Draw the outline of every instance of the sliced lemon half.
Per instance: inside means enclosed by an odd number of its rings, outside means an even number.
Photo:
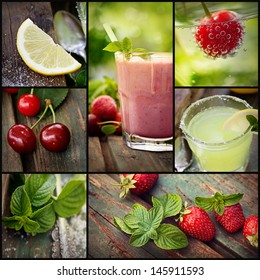
[[[76,60],[59,45],[55,43],[51,37],[36,25],[28,18],[21,25],[18,30],[17,35],[17,48],[20,55],[27,66],[34,71],[44,75],[50,75],[50,76],[66,74],[71,73],[77,70],[81,67],[81,64]]]
[[[250,125],[250,124],[246,117],[247,115],[251,115],[255,117],[258,121],[258,110],[256,109],[243,109],[245,110],[241,110],[235,113],[229,118],[224,122],[223,127],[226,130],[230,130],[238,132],[244,132]]]

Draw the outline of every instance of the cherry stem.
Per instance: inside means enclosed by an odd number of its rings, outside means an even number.
[[[49,104],[46,104],[46,106],[42,114],[39,119],[35,122],[31,128],[32,129],[41,121],[47,111],[49,107]]]
[[[49,104],[49,107],[52,113],[53,119],[53,123],[55,123],[56,118],[55,117],[55,113],[53,108],[51,104]]]
[[[30,92],[30,94],[32,94],[33,96],[34,88],[32,88]]]
[[[204,10],[207,17],[211,17],[211,14],[206,5],[204,2],[201,2],[202,5]]]

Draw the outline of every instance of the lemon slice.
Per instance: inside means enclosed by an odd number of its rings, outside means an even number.
[[[20,55],[28,67],[34,71],[44,75],[50,75],[50,76],[66,74],[73,72],[77,70],[81,67],[81,64],[76,60],[59,45],[54,43],[53,39],[36,25],[28,18],[21,25],[18,30],[17,35],[17,48]]]
[[[256,109],[243,109],[245,110],[241,110],[235,113],[229,118],[224,122],[223,127],[225,130],[229,130],[239,132],[244,132],[250,125],[246,117],[248,115],[253,115],[258,121],[258,110]]]

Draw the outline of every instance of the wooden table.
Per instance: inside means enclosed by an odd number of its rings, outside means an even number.
[[[258,174],[252,174],[161,174],[157,183],[154,187],[147,195],[140,197],[131,194],[125,199],[120,199],[118,187],[111,185],[119,181],[117,174],[94,174],[89,176],[89,191],[88,195],[89,203],[88,215],[89,235],[89,258],[99,259],[102,258],[114,258],[119,259],[123,258],[154,259],[166,259],[170,258],[177,259],[182,258],[195,259],[208,258],[212,259],[225,258],[232,259],[236,258],[241,259],[254,259],[258,258],[257,250],[246,242],[242,234],[242,230],[232,234],[228,234],[215,220],[212,213],[209,214],[216,227],[216,236],[212,241],[205,243],[189,237],[189,243],[188,247],[178,250],[163,250],[158,248],[151,241],[143,247],[139,248],[133,247],[128,244],[129,240],[129,236],[116,228],[113,222],[113,217],[116,216],[122,218],[128,213],[134,203],[139,203],[148,208],[151,206],[151,196],[159,196],[169,193],[176,193],[181,196],[183,201],[187,201],[189,205],[193,205],[195,196],[211,196],[217,191],[227,194],[238,193],[238,192],[245,193],[241,202],[245,217],[258,213]],[[175,219],[171,218],[167,222],[176,225]]]
[[[121,136],[112,135],[107,137],[88,137],[88,162],[89,172],[126,172],[124,173],[133,172],[173,172],[173,152],[153,152],[134,150],[127,147],[123,140]]]
[[[42,29],[53,38],[55,39],[53,27],[53,17],[50,2],[3,2],[2,5],[2,86],[5,87],[15,86],[13,87],[34,86],[66,86],[65,78],[63,75],[57,76],[45,76],[37,73],[28,68],[21,58],[17,50],[16,43],[16,37],[17,31],[22,22],[28,18],[30,18],[38,27]]]
[[[16,105],[17,99],[16,95],[10,95],[4,92],[1,93],[2,99],[2,172],[57,172],[81,172],[86,173],[86,163],[87,165],[86,151],[86,89],[70,89],[68,94],[61,106],[56,109],[56,122],[60,122],[66,125],[70,129],[71,135],[71,141],[67,150],[60,153],[53,153],[46,150],[42,147],[39,141],[39,135],[42,128],[53,121],[51,116],[44,119],[33,129],[37,139],[37,146],[33,154],[21,155],[12,150],[12,149],[7,142],[6,136],[10,127],[16,123],[20,123],[28,125],[29,127],[38,119],[34,117],[32,118],[26,117],[17,111],[17,107]]]

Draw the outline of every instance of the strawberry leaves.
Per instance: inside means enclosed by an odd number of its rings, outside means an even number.
[[[125,215],[122,221],[120,218],[114,217],[114,223],[119,230],[131,235],[129,243],[131,246],[138,247],[144,246],[146,244],[151,240],[160,248],[169,250],[183,248],[188,245],[188,241],[186,235],[179,229],[175,226],[170,224],[162,224],[162,222],[166,217],[170,217],[176,215],[180,212],[182,205],[182,199],[176,194],[171,195],[167,194],[166,195],[158,198],[152,196],[153,207],[148,210],[143,206],[139,204],[133,204],[132,209],[129,214]]]

